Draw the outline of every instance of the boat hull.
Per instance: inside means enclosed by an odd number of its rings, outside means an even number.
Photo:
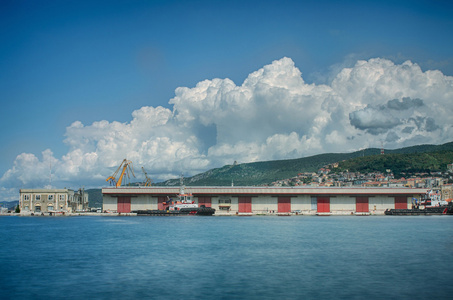
[[[179,210],[141,210],[133,211],[135,214],[136,212],[138,216],[185,216],[189,215],[206,216],[211,216],[215,213],[215,209],[208,207],[199,207],[195,208],[183,208]]]
[[[442,214],[449,215],[453,215],[453,206],[450,204],[447,206],[427,207],[423,209],[414,208],[412,209],[393,209],[387,210],[385,211],[385,215],[444,215]]]

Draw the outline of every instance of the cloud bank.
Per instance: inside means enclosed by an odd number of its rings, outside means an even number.
[[[105,180],[126,157],[133,162],[138,174],[139,167],[144,166],[150,176],[157,182],[182,173],[190,175],[237,161],[246,162],[302,157],[327,152],[345,152],[367,147],[379,147],[382,140],[387,148],[394,148],[423,143],[438,144],[453,140],[453,77],[444,75],[439,71],[422,71],[418,65],[409,61],[398,65],[389,60],[377,58],[358,62],[351,68],[343,68],[328,85],[306,84],[292,59],[284,57],[250,74],[240,86],[229,79],[213,79],[200,82],[194,87],[177,87],[174,98],[169,101],[173,109],[161,107],[144,107],[133,112],[129,123],[101,121],[86,126],[77,120],[67,128],[64,143],[70,147],[68,153],[57,159],[50,150],[43,151],[41,158],[27,152],[18,155],[12,167],[0,179],[2,188],[11,188],[46,185],[49,181],[49,166],[52,166],[53,185],[69,186],[73,183],[87,186],[105,184]]]

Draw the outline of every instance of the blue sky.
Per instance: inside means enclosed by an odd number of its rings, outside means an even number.
[[[198,143],[204,145],[197,155],[184,157],[195,165],[201,159],[200,167],[185,171],[191,173],[218,166],[236,156],[242,161],[298,157],[326,151],[348,151],[365,144],[332,148],[320,145],[286,153],[273,148],[263,150],[266,138],[296,133],[300,143],[312,137],[295,128],[285,130],[285,124],[277,123],[261,141],[255,141],[261,150],[254,156],[247,156],[240,149],[249,142],[244,138],[228,138],[220,133],[229,129],[203,116],[203,111],[185,105],[195,98],[189,95],[175,97],[175,90],[180,87],[192,89],[205,80],[229,79],[238,87],[255,72],[267,66],[273,66],[281,72],[296,69],[305,84],[320,88],[325,84],[333,89],[336,76],[346,68],[354,68],[361,59],[378,68],[368,60],[377,58],[389,61],[402,70],[404,62],[409,61],[421,69],[419,76],[428,76],[427,70],[439,70],[443,75],[441,80],[448,96],[453,68],[453,4],[449,1],[2,1],[0,5],[0,91],[1,111],[0,178],[0,186],[7,191],[19,187],[44,185],[44,181],[25,179],[25,161],[16,158],[22,154],[32,154],[39,170],[46,161],[43,152],[49,148],[57,166],[94,130],[92,124],[105,120],[110,124],[130,124],[133,119],[132,113],[146,107],[163,107],[182,117],[183,108],[191,111],[191,118],[202,120],[197,125],[175,118],[171,122],[175,127],[158,128],[162,132],[190,127],[186,135],[196,137]],[[413,137],[404,139],[397,133],[382,128],[369,129],[380,122],[369,124],[355,119],[350,123],[358,136],[368,135],[368,146],[378,147],[385,138],[389,147],[407,146],[421,140]],[[393,98],[407,104],[422,96],[426,106],[431,96],[414,92],[407,92],[399,91],[372,102],[359,100],[349,112],[342,108],[349,119],[365,115],[374,109],[380,111]],[[61,184],[87,186],[106,175],[120,157],[135,154],[120,153],[104,164],[97,160],[96,178],[84,183],[79,170],[76,176],[60,173]],[[161,179],[180,173],[182,167],[191,167],[190,163],[161,168],[150,162],[150,157],[136,156],[143,165],[156,170],[154,176]],[[421,131],[422,121],[432,116],[422,116],[420,111],[411,111],[404,120],[396,120],[391,124],[407,124],[401,130],[407,134],[414,126]],[[101,138],[97,136],[93,141],[94,149],[80,148],[81,153],[101,154],[98,150]],[[75,122],[80,122],[86,128],[74,138],[73,131],[67,129]],[[437,123],[431,128],[443,128],[442,136],[447,138],[452,130]],[[438,142],[439,133],[428,131],[434,136],[422,142]],[[171,136],[171,148],[178,142],[187,142]],[[37,171],[33,178],[48,177]],[[278,67],[272,63],[288,57]],[[54,184],[58,185],[59,174],[56,170]],[[336,134],[325,130],[325,134],[332,138]],[[388,64],[380,62],[379,67],[384,70]],[[447,97],[445,103],[450,104],[452,99]],[[151,137],[144,142],[157,141]],[[351,132],[347,139],[354,139]],[[207,135],[211,140],[202,140]],[[217,159],[211,159],[214,152]]]

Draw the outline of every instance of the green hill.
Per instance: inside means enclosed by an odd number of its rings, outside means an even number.
[[[453,142],[440,145],[421,145],[392,150],[385,150],[385,155],[380,155],[380,149],[374,148],[366,149],[350,153],[338,153],[322,154],[304,158],[261,162],[247,163],[235,165],[227,165],[223,167],[210,170],[192,177],[185,178],[184,183],[189,186],[191,185],[208,186],[226,186],[231,185],[232,180],[236,186],[263,185],[268,184],[274,181],[293,177],[302,172],[315,172],[320,168],[326,165],[356,158],[362,158],[349,165],[342,164],[342,169],[347,169],[352,170],[353,168],[367,170],[383,170],[390,169],[395,172],[395,170],[419,170],[423,169],[430,170],[443,170],[447,164],[452,162],[449,152],[453,151]],[[174,179],[156,184],[172,186],[179,185],[179,179]],[[434,152],[439,153],[446,152],[443,156],[427,154]],[[359,164],[367,162],[366,167],[360,167]],[[399,161],[396,157],[400,157],[405,163]],[[372,157],[372,159],[366,160],[367,157]]]
[[[336,172],[348,170],[348,171],[353,172],[368,173],[376,171],[384,173],[388,170],[391,170],[396,178],[405,177],[417,173],[445,172],[447,168],[447,165],[453,162],[453,151],[440,151],[436,152],[417,153],[403,154],[395,154],[377,155],[357,158],[340,162],[339,167],[335,169]]]
[[[86,190],[85,190],[88,194],[89,207],[94,208],[102,207],[103,202],[102,191],[101,189],[88,189]]]

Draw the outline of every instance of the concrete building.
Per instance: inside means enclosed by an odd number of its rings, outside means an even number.
[[[441,188],[442,200],[447,201],[447,199],[453,199],[453,184],[445,184],[441,186]]]
[[[19,206],[22,214],[27,212],[34,213],[60,212],[74,212],[78,210],[88,209],[88,195],[80,190],[77,193],[70,189],[20,189]]]
[[[78,191],[74,192],[73,201],[69,201],[71,202],[69,204],[72,212],[83,211],[87,211],[89,208],[88,193],[85,192],[84,189],[79,189]]]
[[[216,215],[284,214],[295,213],[307,215],[352,214],[383,214],[386,209],[399,208],[411,208],[412,198],[419,198],[426,193],[426,189],[416,188],[393,188],[371,187],[367,188],[341,187],[208,187],[185,187],[185,192],[192,194],[196,204],[216,208]],[[103,211],[127,213],[136,210],[147,210],[164,209],[164,202],[169,198],[175,197],[179,192],[179,187],[114,187],[102,189],[103,197]]]

